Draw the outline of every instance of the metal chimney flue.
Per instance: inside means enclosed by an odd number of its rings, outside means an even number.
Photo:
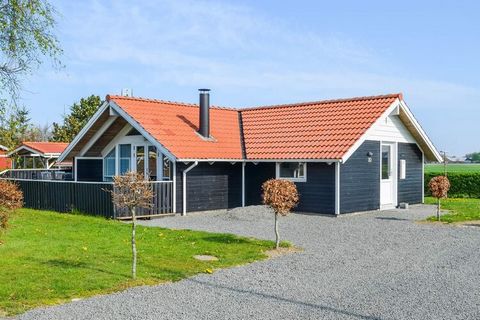
[[[205,138],[210,138],[210,97],[209,93],[210,89],[199,89],[199,131],[198,129],[199,134]]]

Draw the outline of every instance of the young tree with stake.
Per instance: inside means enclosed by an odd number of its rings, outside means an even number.
[[[148,181],[145,180],[143,175],[135,172],[128,172],[122,176],[115,176],[113,179],[113,191],[111,191],[113,203],[118,208],[126,208],[130,212],[132,219],[132,235],[131,239],[132,251],[132,278],[136,279],[137,256],[136,243],[136,208],[148,208],[152,207],[152,203],[153,193],[151,185]]]
[[[447,196],[447,194],[450,188],[450,184],[449,179],[445,176],[436,176],[431,179],[429,183],[429,188],[433,197],[437,198],[437,220],[440,221],[440,199],[448,197]]]
[[[276,250],[279,248],[280,240],[278,225],[278,219],[279,215],[284,216],[288,215],[293,208],[297,205],[299,198],[296,186],[293,182],[287,180],[275,179],[270,179],[263,183],[262,187],[263,193],[263,203],[273,208],[275,219]]]

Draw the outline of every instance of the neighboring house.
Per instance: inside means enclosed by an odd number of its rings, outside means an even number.
[[[8,149],[6,146],[0,145],[0,170],[8,169],[11,168],[11,163],[10,159],[7,154],[8,150]]]
[[[58,158],[68,145],[68,143],[54,142],[28,142],[26,141],[6,155],[11,158],[12,169],[34,169],[71,168],[72,163],[57,163]]]
[[[402,202],[419,203],[423,202],[423,165],[425,161],[441,161],[441,157],[399,94],[313,102],[241,109],[210,107],[208,90],[201,89],[199,105],[121,96],[108,96],[97,112],[60,156],[59,161],[73,161],[75,181],[107,181],[130,170],[137,171],[154,181],[173,181],[174,213],[218,209],[261,204],[261,184],[269,178],[280,178],[294,181],[300,193],[300,201],[297,211],[337,214],[358,211],[393,208]]]

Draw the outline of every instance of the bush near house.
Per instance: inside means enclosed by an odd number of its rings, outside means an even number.
[[[464,197],[475,198],[480,198],[480,172],[451,172],[447,174],[451,185],[450,189],[448,193],[448,197],[453,198],[460,198]],[[434,172],[425,172],[425,182],[429,181],[434,177],[444,173]],[[428,183],[425,183],[425,196],[431,196],[431,194],[428,187]]]

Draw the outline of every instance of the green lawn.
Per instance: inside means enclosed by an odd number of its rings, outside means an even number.
[[[447,164],[447,173],[450,172],[480,172],[480,164]],[[443,164],[428,164],[426,165],[425,166],[425,171],[426,173],[435,172],[442,173],[444,172],[444,168]]]
[[[137,234],[137,245],[139,254],[137,282],[130,280],[131,257],[130,244],[130,225],[101,218],[26,209],[22,209],[15,214],[7,232],[0,237],[3,243],[0,247],[0,316],[20,313],[37,306],[61,303],[76,298],[117,291],[132,286],[180,280],[198,273],[208,272],[212,270],[247,263],[266,258],[264,251],[273,248],[273,242],[237,237],[233,235],[202,232],[139,227]],[[200,262],[191,257],[198,254],[209,254],[220,258],[215,262]]]
[[[450,211],[446,214],[441,214],[441,221],[447,223],[460,222],[467,221],[480,220],[480,199],[472,198],[450,198],[446,199],[441,199],[441,209]],[[430,197],[425,197],[425,203],[432,204],[437,204],[437,199]],[[428,217],[427,220],[432,221],[436,221],[436,216]]]

